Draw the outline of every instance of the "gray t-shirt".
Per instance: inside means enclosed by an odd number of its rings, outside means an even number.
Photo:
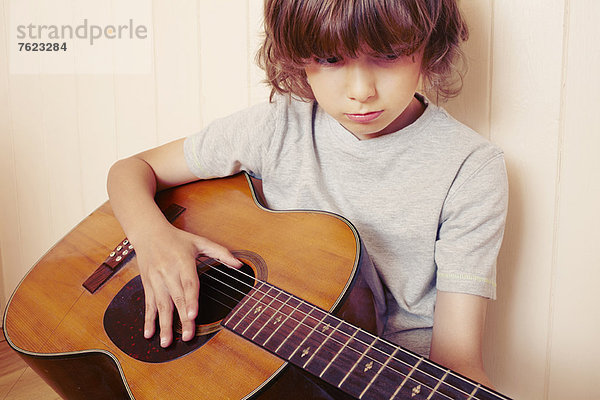
[[[414,123],[397,132],[367,140],[359,140],[313,102],[290,101],[287,97],[275,97],[273,102],[260,104],[216,121],[185,141],[184,150],[189,169],[200,178],[222,177],[244,170],[263,180],[263,189],[268,206],[273,209],[315,209],[333,212],[349,219],[357,229],[372,263],[363,268],[377,301],[382,337],[424,355],[429,355],[436,290],[465,293],[496,298],[496,260],[503,234],[507,205],[507,179],[502,151],[470,129],[455,120],[444,111],[417,94],[418,98],[427,105],[426,110]],[[376,272],[369,273],[373,264]]]

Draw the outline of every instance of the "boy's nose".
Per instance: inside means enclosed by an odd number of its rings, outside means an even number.
[[[359,63],[354,63],[348,66],[347,81],[347,94],[348,98],[361,102],[366,102],[376,94],[375,77],[368,67]]]

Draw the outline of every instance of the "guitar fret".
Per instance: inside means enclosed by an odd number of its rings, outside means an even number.
[[[329,369],[333,363],[333,362],[337,360],[338,358],[342,353],[348,344],[355,336],[359,331],[357,328],[354,333],[350,336],[348,338],[340,348],[335,355],[330,361],[325,368],[320,374],[321,375],[318,376],[322,378]]]
[[[268,315],[267,320],[272,312],[271,305],[275,299],[275,297],[272,297],[270,302],[266,303],[266,299],[263,303],[262,299],[266,297],[270,297],[269,293],[273,288],[269,288],[265,294],[261,299],[260,304],[254,309],[253,314],[253,319],[248,325],[241,333],[244,336],[248,336],[252,335],[252,331],[248,330],[255,329],[259,330],[265,325],[261,325],[260,321],[263,316]]]
[[[334,328],[333,329],[329,328],[326,330],[331,330],[331,331],[325,338],[321,343],[318,348],[314,351],[310,358],[306,361],[302,368],[306,368],[309,363],[315,358],[315,356],[327,342],[331,337],[332,335],[337,329],[342,322],[343,321],[339,321],[338,325]]]
[[[285,296],[287,297],[285,301],[280,303],[281,304],[271,316],[268,321],[266,321],[260,329],[252,336],[251,340],[257,342],[258,342],[257,337],[266,329],[264,328],[270,327],[271,323],[276,315],[281,312],[281,310],[286,304],[289,299],[289,296]],[[275,329],[269,334],[271,335],[267,338],[271,338],[277,329]],[[276,300],[276,298],[282,294],[284,293],[280,291],[280,293],[272,300]],[[279,323],[277,322],[279,321],[275,320],[275,324]],[[263,346],[266,342],[266,340],[263,344]]]
[[[412,374],[416,369],[421,362],[423,361],[423,357],[421,357],[417,363],[405,377],[400,385],[393,394],[390,399],[392,399],[396,397],[400,391],[404,386],[409,379]]]
[[[356,329],[352,328],[349,332],[344,326],[342,321],[329,314],[322,314],[320,318],[323,318],[309,339],[316,350],[312,352],[310,363],[305,363],[304,360],[292,359],[291,362],[300,361],[298,366],[302,367],[303,363],[305,369],[317,376],[323,372],[340,349]],[[339,379],[333,381],[337,382]]]
[[[392,355],[396,353],[398,348],[366,332],[362,331],[358,334],[356,339],[360,345],[358,346],[353,346],[356,353],[362,353],[361,358],[355,361],[356,367],[348,374],[347,379],[340,388],[346,392],[358,398],[371,399],[382,399],[389,398],[396,388],[398,383],[405,375],[402,371],[402,366],[408,372],[405,366],[401,364],[399,369],[397,364],[392,369],[389,365],[393,359],[396,364],[400,360],[394,359]]]
[[[278,354],[281,348],[292,336],[301,325],[302,327],[302,325],[309,315],[307,312],[302,319],[286,337],[280,345],[275,349],[275,353]]]
[[[280,324],[269,336],[263,343],[263,346],[270,348],[271,340],[285,325],[293,314],[297,311],[298,311],[298,307],[303,303],[298,302],[298,304],[294,307],[290,313],[288,313]],[[287,302],[291,299],[289,299],[285,301]],[[280,342],[280,344],[277,348],[282,344]]]
[[[300,344],[298,345],[294,351],[289,357],[290,361],[294,357],[297,352],[304,344],[315,331],[315,330],[324,317],[314,326],[313,326],[309,333],[304,338]],[[301,354],[303,354],[299,357],[303,358],[309,354],[311,349],[310,346],[305,348]],[[314,352],[313,355],[315,354]]]
[[[225,326],[226,326],[232,321],[234,320],[240,310],[243,310],[252,297],[253,294],[248,294],[242,302],[238,303],[238,304],[234,309],[234,311],[227,317],[228,318],[221,323]],[[252,293],[256,290],[253,290],[253,291],[249,293]],[[234,327],[230,329],[234,330]]]
[[[265,285],[262,283],[253,289],[246,295],[246,299],[238,304],[230,315],[222,324],[232,330],[241,334],[241,331],[245,330],[250,326],[251,326],[260,313],[264,308],[263,300],[267,294],[267,292],[261,292],[261,290]]]
[[[370,344],[365,352],[363,352],[359,358],[342,380],[342,381],[336,386],[341,387],[346,380],[364,358],[367,352],[371,349],[377,338],[375,338],[371,344]]]
[[[375,375],[370,381],[369,383],[361,393],[359,397],[359,399],[363,399],[362,398],[382,372],[388,365],[393,358],[395,354],[399,351],[399,348],[396,348],[392,354],[388,357],[384,364],[382,364]]]
[[[479,384],[478,383],[470,394],[467,400],[471,400],[473,399],[475,394],[479,389],[482,386]]]
[[[427,400],[431,400],[433,395],[435,394],[446,377],[448,374],[449,372],[448,369],[433,389],[431,393],[427,398]]]
[[[483,386],[479,385],[476,392],[474,393],[472,397],[473,399],[482,400],[508,400],[508,398],[504,396],[498,394],[490,389],[487,388]]]
[[[430,362],[424,362],[420,366],[415,379],[432,386],[434,391],[439,394],[438,398],[464,399],[465,400],[469,397],[469,393],[473,390],[475,384],[454,374],[449,370],[439,366]],[[435,397],[431,396],[433,400]]]
[[[260,303],[262,299],[266,296],[266,292],[259,300],[254,299],[252,299],[256,301],[251,305],[253,306],[249,307],[245,314],[242,316],[232,329],[236,330],[241,323],[248,323],[246,319],[250,314],[253,310],[255,311],[258,304],[260,307]],[[250,324],[253,322],[251,321],[249,323]]]

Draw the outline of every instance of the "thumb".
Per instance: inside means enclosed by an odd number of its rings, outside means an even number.
[[[201,253],[205,255],[216,259],[228,266],[234,268],[239,268],[244,264],[233,256],[233,255],[227,248],[209,240],[205,238],[201,237],[197,237],[196,244],[197,250]]]

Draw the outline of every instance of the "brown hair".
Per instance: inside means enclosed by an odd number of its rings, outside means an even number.
[[[426,91],[435,93],[438,97],[447,98],[455,96],[461,90],[464,62],[459,43],[468,39],[468,29],[462,17],[455,0],[264,0],[264,41],[257,54],[258,64],[265,70],[268,83],[272,86],[271,97],[275,92],[292,94],[305,99],[314,99],[304,71],[307,62],[313,57],[347,56],[356,57],[366,46],[378,54],[410,55],[423,47],[422,75]]]

